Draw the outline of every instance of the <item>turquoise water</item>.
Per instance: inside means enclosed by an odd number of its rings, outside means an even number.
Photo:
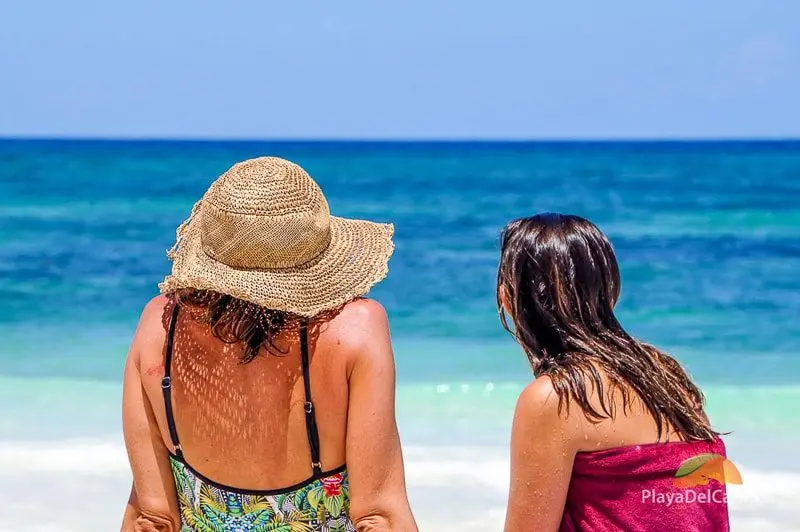
[[[516,395],[529,376],[523,357],[499,326],[493,302],[499,230],[510,219],[544,210],[566,211],[588,217],[608,232],[617,249],[624,274],[620,318],[632,332],[675,353],[707,390],[712,420],[722,430],[794,438],[800,431],[800,143],[325,143],[6,141],[0,142],[0,399],[3,405],[16,405],[0,424],[0,439],[62,438],[118,430],[118,386],[125,352],[140,310],[169,268],[164,252],[174,241],[174,230],[213,179],[236,161],[270,153],[302,164],[320,183],[335,214],[395,223],[397,246],[388,278],[371,293],[388,308],[397,352],[399,379],[399,410],[405,439],[427,444],[454,439],[504,443]]]
[[[396,223],[396,247],[388,278],[372,292],[389,311],[398,367],[398,412],[410,499],[423,531],[501,530],[508,483],[508,440],[515,399],[531,375],[519,350],[500,327],[493,304],[499,230],[510,219],[546,209],[586,215],[609,234],[617,249],[623,273],[622,321],[633,333],[674,353],[704,387],[712,424],[725,433],[729,454],[743,473],[745,484],[729,489],[734,530],[800,530],[796,509],[800,490],[800,157],[800,143],[414,143],[262,143],[31,141],[0,140],[0,486],[4,515],[0,530],[82,532],[116,530],[131,483],[120,431],[120,379],[126,350],[140,310],[170,267],[164,252],[174,242],[174,230],[212,180],[235,161],[266,154],[285,156],[305,166],[321,185],[335,214]]]

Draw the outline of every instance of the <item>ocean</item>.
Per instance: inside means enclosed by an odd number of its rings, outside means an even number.
[[[139,313],[169,269],[165,251],[174,243],[175,229],[210,183],[236,161],[263,155],[279,155],[303,165],[322,187],[334,214],[396,224],[396,246],[388,278],[371,292],[389,312],[398,368],[398,416],[405,454],[410,497],[422,531],[502,531],[508,476],[507,448],[515,399],[531,375],[522,353],[498,322],[494,293],[500,229],[511,219],[543,211],[569,212],[589,218],[611,237],[622,267],[621,321],[633,334],[673,353],[705,390],[712,424],[726,435],[730,457],[743,473],[744,485],[728,487],[734,530],[800,530],[800,330],[800,142],[434,142],[241,142],[0,140],[0,505],[3,515],[0,531],[117,531],[130,484],[120,426],[120,380],[125,356]]]

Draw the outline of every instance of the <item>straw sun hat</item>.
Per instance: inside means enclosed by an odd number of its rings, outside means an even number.
[[[333,308],[364,294],[387,275],[389,258],[393,251],[393,225],[330,216],[327,202],[318,185],[300,166],[277,157],[263,157],[237,163],[219,177],[192,209],[190,217],[177,229],[177,243],[167,254],[173,262],[172,272],[159,286],[162,293],[188,288],[213,290],[272,309],[309,317]]]

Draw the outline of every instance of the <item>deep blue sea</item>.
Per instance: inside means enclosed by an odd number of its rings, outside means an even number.
[[[610,236],[621,262],[623,295],[617,311],[630,332],[675,354],[706,391],[712,423],[730,435],[731,458],[767,470],[800,470],[796,451],[800,436],[800,142],[470,143],[58,141],[0,140],[0,443],[0,457],[20,457],[19,445],[36,442],[53,446],[91,438],[109,438],[119,447],[119,383],[126,350],[140,311],[170,267],[164,252],[174,243],[175,229],[212,181],[235,162],[260,155],[279,155],[301,164],[319,182],[335,215],[395,223],[396,247],[388,278],[371,292],[389,311],[398,367],[398,413],[404,442],[409,445],[411,479],[422,478],[418,494],[436,489],[418,458],[438,446],[505,448],[516,394],[531,377],[523,355],[498,323],[494,293],[500,229],[511,219],[543,211],[569,212],[589,218]],[[80,448],[71,446],[74,460],[81,460]]]

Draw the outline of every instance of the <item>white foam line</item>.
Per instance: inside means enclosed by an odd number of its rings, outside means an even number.
[[[57,443],[23,442],[16,443],[6,442],[0,443],[0,473],[45,472],[93,474],[106,476],[119,474],[126,471],[128,467],[126,452],[122,442],[108,441],[78,441]]]
[[[498,447],[444,447],[409,445],[404,447],[407,480],[411,494],[442,490],[446,492],[469,486],[471,490],[482,490],[496,502],[504,501],[508,490],[509,463],[506,449]],[[109,438],[101,441],[33,442],[0,442],[0,479],[14,479],[29,473],[44,473],[60,475],[85,475],[91,477],[120,477],[129,475],[126,453],[121,441]],[[800,498],[800,472],[787,472],[759,470],[737,464],[745,484],[728,486],[728,497],[733,521],[741,525],[737,529],[757,530],[764,519],[774,523],[780,522],[781,530],[793,526],[800,528],[800,516],[796,516],[797,502]],[[39,528],[42,532],[56,529]]]
[[[757,470],[739,466],[743,481],[743,485],[731,485],[727,487],[730,506],[738,510],[755,510],[766,506],[783,510],[796,510],[800,496],[800,473],[781,472]]]

